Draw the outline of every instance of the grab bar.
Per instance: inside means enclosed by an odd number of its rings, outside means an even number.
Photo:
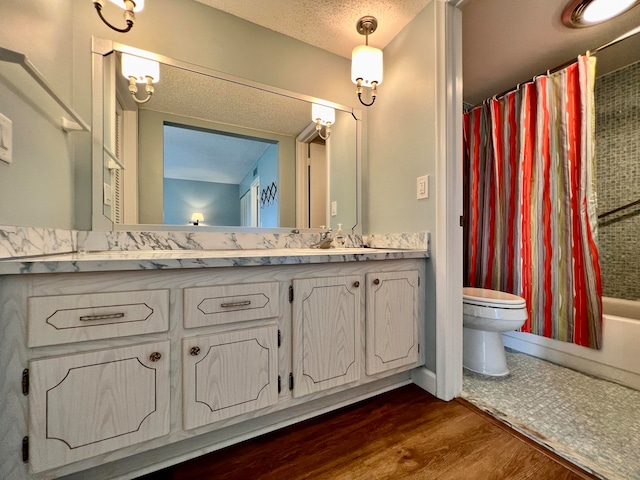
[[[598,215],[598,219],[600,219],[613,214],[631,207],[640,204],[640,199],[637,200],[622,206],[609,211]]]

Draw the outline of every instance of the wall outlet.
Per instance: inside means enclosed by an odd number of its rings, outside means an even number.
[[[337,216],[337,201],[332,201],[331,204],[331,216]]]
[[[0,160],[10,164],[12,161],[12,121],[4,115],[0,114]]]
[[[417,178],[417,199],[425,199],[429,197],[429,175],[425,175]]]

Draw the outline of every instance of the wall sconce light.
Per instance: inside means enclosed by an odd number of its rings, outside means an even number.
[[[383,54],[381,50],[368,45],[368,35],[372,34],[377,28],[377,19],[372,16],[366,16],[359,19],[356,26],[358,33],[365,35],[366,39],[365,45],[355,47],[352,52],[352,70],[351,74],[352,82],[357,85],[356,91],[361,104],[365,106],[371,106],[375,101],[377,94],[377,86],[381,84],[383,79]],[[366,103],[362,101],[362,96],[363,86],[371,87],[371,95],[372,99],[370,103]]]
[[[112,29],[118,32],[123,33],[130,31],[134,24],[135,20],[134,12],[140,12],[144,7],[144,0],[109,0],[113,3],[124,10],[124,17],[127,27],[122,29],[113,26],[106,20],[102,14],[102,11],[104,0],[93,0],[94,6],[99,16],[104,23]]]
[[[203,214],[198,212],[196,212],[192,213],[190,224],[191,222],[194,226],[198,226],[200,222],[203,222],[204,220]]]
[[[129,90],[133,98],[137,103],[142,104],[149,101],[154,92],[154,88],[152,84],[158,82],[160,77],[159,63],[155,61],[123,53],[121,60],[122,73],[124,77],[129,79]],[[135,96],[138,90],[136,83],[146,83],[145,88],[147,93],[147,97],[143,99],[139,99]]]
[[[331,125],[335,123],[335,109],[314,103],[312,105],[312,119],[316,124],[316,129],[321,139],[327,140],[331,133]],[[323,125],[325,128],[325,133],[323,137],[322,130]]]

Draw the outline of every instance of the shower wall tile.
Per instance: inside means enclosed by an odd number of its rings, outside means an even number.
[[[596,123],[596,170],[598,205],[598,215],[640,199],[640,61],[619,70],[597,78],[595,85]],[[640,204],[601,219],[599,223],[598,240],[603,287],[603,295],[632,300],[640,300],[640,250],[637,245],[640,238]]]

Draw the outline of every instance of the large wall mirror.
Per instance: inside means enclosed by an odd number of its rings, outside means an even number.
[[[338,228],[359,231],[359,188],[361,125],[360,110],[250,81],[160,55],[106,40],[93,39],[93,229],[125,229],[140,225],[171,228],[198,226],[225,230],[243,228]],[[329,107],[330,130],[323,122],[319,131],[312,117],[313,104]],[[152,61],[138,73],[129,73],[128,62],[138,63]]]

